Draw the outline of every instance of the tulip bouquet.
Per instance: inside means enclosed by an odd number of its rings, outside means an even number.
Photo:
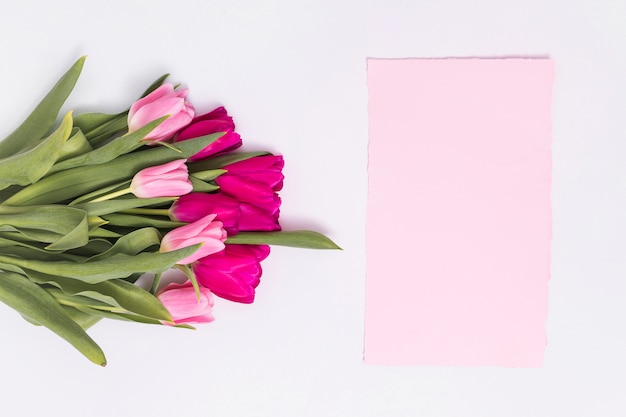
[[[260,262],[269,255],[269,244],[322,249],[338,248],[329,238],[312,231],[282,231],[278,220],[281,201],[277,194],[283,183],[283,157],[265,152],[234,152],[243,142],[226,110],[221,107],[198,117],[187,97],[188,91],[165,82],[166,75],[153,83],[129,109],[117,114],[91,113],[65,115],[56,127],[60,109],[74,87],[85,61],[83,56],[69,70],[21,125],[0,143],[0,300],[20,313],[29,322],[49,328],[98,365],[107,364],[102,351],[85,330],[103,318],[190,328],[192,324],[211,322],[214,296],[241,303],[252,303],[261,274]],[[172,269],[183,271],[186,282],[169,282],[161,276]]]

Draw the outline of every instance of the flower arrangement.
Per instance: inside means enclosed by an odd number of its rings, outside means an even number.
[[[46,327],[58,334],[94,363],[106,365],[105,355],[85,330],[103,318],[189,328],[193,324],[213,321],[214,296],[241,303],[252,303],[262,272],[260,262],[270,254],[270,244],[322,249],[338,249],[330,239],[314,231],[282,231],[279,221],[280,198],[277,193],[283,186],[283,157],[265,152],[234,152],[243,144],[231,117],[222,106],[204,115],[196,115],[194,107],[187,99],[188,91],[165,82],[167,76],[161,77],[127,110],[117,114],[92,113],[66,114],[55,129],[58,113],[76,83],[84,63],[84,56],[67,71],[21,126],[0,143],[0,300],[20,313],[29,322]],[[172,268],[182,271],[186,277],[185,283],[161,281],[162,274]],[[153,280],[145,288],[138,284],[146,276]]]

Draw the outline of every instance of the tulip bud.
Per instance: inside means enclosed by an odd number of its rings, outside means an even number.
[[[175,91],[173,84],[165,83],[151,93],[132,104],[129,111],[128,120],[129,132],[135,131],[153,121],[165,116],[170,116],[147,135],[143,140],[160,141],[165,141],[171,139],[177,131],[189,124],[193,118],[195,111],[193,106],[186,100],[188,93],[187,89]]]
[[[175,324],[183,324],[206,323],[214,321],[212,313],[212,308],[214,304],[213,296],[210,290],[200,286],[200,298],[199,300],[191,282],[187,281],[185,284],[171,283],[157,293],[156,295],[159,300],[169,312]]]
[[[131,192],[138,197],[143,198],[168,197],[174,197],[184,195],[192,191],[193,187],[188,177],[188,168],[184,159],[169,162],[162,165],[146,168],[140,171],[134,176],[130,186]]]
[[[161,252],[168,252],[201,243],[202,244],[198,250],[188,257],[178,261],[178,264],[189,264],[201,258],[220,251],[224,249],[224,242],[227,236],[226,232],[223,228],[221,222],[215,220],[215,213],[202,218],[197,221],[184,226],[179,227],[168,232],[162,239],[160,249]]]

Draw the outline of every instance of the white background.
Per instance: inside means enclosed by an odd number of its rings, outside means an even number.
[[[284,154],[286,161],[282,216],[285,229],[314,228],[331,236],[345,251],[321,252],[277,248],[264,264],[264,276],[253,306],[219,302],[215,306],[216,321],[195,331],[103,321],[89,332],[106,351],[109,364],[104,370],[90,363],[54,334],[28,324],[6,306],[0,306],[3,334],[0,344],[0,414],[4,416],[64,415],[69,416],[618,416],[626,415],[626,264],[624,259],[626,168],[626,1],[495,1],[333,1],[329,0],[129,1],[66,1],[7,3],[0,6],[0,74],[2,81],[0,136],[5,136],[24,118],[59,76],[82,54],[90,55],[67,109],[116,111],[125,108],[151,81],[167,71],[191,89],[191,99],[201,112],[223,103],[234,116],[248,149],[267,149]],[[553,254],[547,350],[543,369],[415,367],[369,367],[362,364],[365,266],[364,233],[367,186],[367,122],[366,57],[444,57],[448,56],[550,56],[557,62],[554,95]]]

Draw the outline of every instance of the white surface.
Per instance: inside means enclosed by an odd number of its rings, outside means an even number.
[[[314,227],[335,239],[346,250],[334,253],[277,248],[264,264],[266,271],[253,306],[219,302],[216,306],[217,321],[195,332],[113,322],[101,322],[90,332],[105,350],[110,364],[104,369],[91,364],[55,335],[27,324],[10,309],[0,306],[4,335],[0,344],[1,415],[138,416],[622,416],[626,411],[626,344],[625,213],[626,3],[622,1],[329,1],[199,1],[13,2],[3,5],[0,19],[3,95],[0,99],[0,137],[9,133],[62,73],[80,54],[90,55],[68,108],[119,110],[164,71],[192,89],[191,98],[203,111],[220,102],[230,108],[249,149],[267,148],[284,154],[287,162],[282,214],[285,228]],[[361,363],[365,267],[364,234],[366,191],[367,104],[365,57],[516,56],[550,55],[557,63],[554,103],[553,256],[547,348],[544,369],[406,367],[400,368],[368,367]]]

